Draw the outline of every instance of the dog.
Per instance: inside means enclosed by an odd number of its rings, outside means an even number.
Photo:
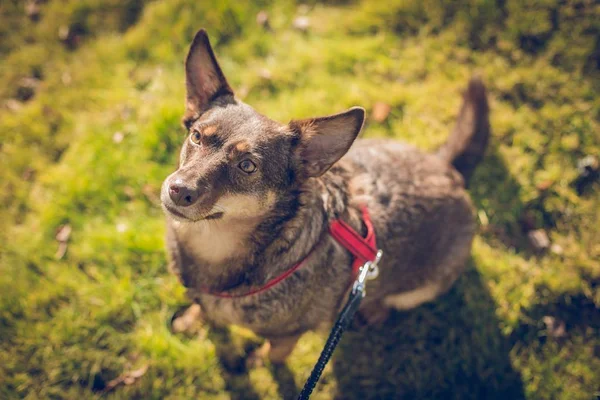
[[[434,299],[448,290],[464,269],[476,229],[472,204],[466,190],[469,179],[484,154],[490,133],[486,90],[480,79],[472,78],[465,93],[457,122],[446,143],[435,152],[427,153],[409,145],[390,140],[356,139],[364,124],[365,109],[357,107],[329,116],[278,123],[262,115],[235,97],[218,63],[205,30],[199,30],[192,43],[185,64],[187,94],[183,124],[189,132],[182,147],[177,170],[167,177],[161,188],[161,200],[167,223],[166,245],[171,269],[184,285],[191,300],[199,304],[204,318],[220,327],[234,324],[246,327],[267,340],[271,363],[283,363],[302,334],[333,322],[347,297],[351,283],[352,254],[331,237],[327,229],[334,220],[342,220],[363,236],[367,231],[360,208],[367,207],[377,239],[377,247],[383,251],[378,278],[369,282],[368,292],[359,309],[359,316],[365,324],[384,321],[391,309],[407,310]],[[274,278],[286,276],[273,284]]]

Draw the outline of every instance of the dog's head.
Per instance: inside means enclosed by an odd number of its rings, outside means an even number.
[[[218,64],[205,31],[201,29],[195,36],[186,60],[186,111],[183,122],[188,131],[180,156],[178,169],[164,180],[160,199],[167,214],[177,220],[188,222],[226,218],[233,219],[261,219],[276,205],[278,199],[294,191],[306,180],[323,174],[347,152],[362,127],[364,119],[364,109],[356,107],[342,113],[325,117],[295,121],[285,124],[280,124],[258,113],[251,107],[236,99]]]

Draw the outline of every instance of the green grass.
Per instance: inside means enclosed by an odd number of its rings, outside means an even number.
[[[493,134],[491,150],[473,180],[471,192],[482,223],[468,271],[449,294],[414,311],[396,314],[382,327],[348,332],[313,398],[482,398],[591,399],[600,396],[600,187],[596,184],[579,197],[573,188],[577,158],[600,153],[600,8],[592,1],[536,1],[524,7],[518,0],[453,2],[445,0],[329,3],[247,2],[52,0],[42,4],[40,20],[32,23],[25,15],[23,1],[9,0],[0,4],[0,378],[0,398],[273,398],[294,396],[311,369],[325,340],[323,334],[311,333],[304,336],[284,368],[244,368],[244,356],[261,341],[240,327],[222,331],[202,325],[194,335],[173,335],[167,327],[172,313],[187,303],[182,286],[166,271],[162,214],[155,200],[162,180],[173,168],[184,133],[179,123],[183,110],[183,58],[196,29],[207,27],[224,70],[239,96],[262,112],[279,121],[337,112],[356,104],[371,110],[377,100],[393,105],[389,119],[383,123],[368,121],[364,136],[395,137],[431,149],[444,141],[460,105],[460,91],[474,71],[482,75],[490,90]],[[546,231],[563,252],[533,255],[522,231],[523,220]],[[120,385],[108,393],[101,392],[110,380],[146,364],[149,370],[131,385]],[[73,227],[65,257],[57,259],[56,229],[65,223]],[[565,322],[566,336],[554,337],[542,321],[546,315]],[[62,25],[79,31],[79,41],[69,48],[58,37]],[[305,13],[312,23],[307,34],[292,29],[293,17]],[[268,10],[272,31],[264,31],[254,20],[260,9]],[[37,79],[32,98],[22,102],[23,78]],[[122,143],[112,140],[117,131],[123,134]]]

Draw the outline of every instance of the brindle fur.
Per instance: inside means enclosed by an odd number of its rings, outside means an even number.
[[[200,304],[207,319],[218,325],[236,324],[244,326],[271,341],[271,359],[276,362],[284,361],[301,334],[333,321],[347,293],[350,283],[351,255],[328,235],[328,224],[339,217],[364,234],[359,208],[362,203],[369,208],[377,236],[377,244],[384,252],[378,279],[368,282],[368,294],[361,307],[362,316],[370,323],[384,318],[389,308],[411,308],[446,291],[463,270],[475,230],[472,208],[464,183],[483,154],[489,134],[488,111],[485,89],[478,79],[472,79],[465,94],[458,123],[448,142],[435,154],[424,153],[411,146],[388,140],[359,140],[347,151],[362,127],[364,110],[357,108],[330,117],[296,121],[283,125],[269,119],[235,98],[217,63],[205,32],[201,30],[195,37],[186,62],[187,98],[184,124],[192,134],[198,130],[202,135],[201,146],[185,140],[178,169],[165,180],[161,196],[167,217],[167,246],[172,268],[186,287],[191,298]],[[239,298],[220,298],[205,293],[206,289],[240,294],[261,286],[310,254],[305,265],[288,278],[267,291]],[[191,204],[177,206],[169,196],[169,186],[177,181],[199,197]],[[258,167],[257,172],[247,175],[236,166],[243,158],[250,158]]]

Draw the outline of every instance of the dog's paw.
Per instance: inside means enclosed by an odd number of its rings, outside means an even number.
[[[171,328],[173,333],[191,333],[199,328],[201,324],[202,316],[201,306],[197,304],[193,304],[183,311],[178,315],[176,314],[173,318],[171,322]]]
[[[259,368],[264,366],[266,361],[269,357],[269,354],[271,350],[271,345],[269,341],[265,341],[261,346],[257,348],[250,352],[246,358],[246,368],[249,369],[255,368]]]

